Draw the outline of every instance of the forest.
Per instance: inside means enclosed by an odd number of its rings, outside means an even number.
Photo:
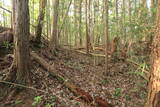
[[[0,107],[160,107],[160,22],[160,0],[0,0]]]

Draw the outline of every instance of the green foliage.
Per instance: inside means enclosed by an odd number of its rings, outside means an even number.
[[[144,73],[142,72],[128,72],[128,74],[131,74],[139,76],[144,76]]]
[[[52,107],[52,105],[51,104],[47,104],[47,105],[44,106],[46,107]]]
[[[13,43],[11,43],[7,41],[3,41],[2,43],[2,47],[6,48],[7,49],[11,49],[9,48],[13,47]]]
[[[48,100],[46,105],[43,107],[54,107],[55,103],[57,99],[58,98],[54,95],[50,95],[52,96],[49,96],[49,100]]]
[[[131,71],[128,72],[128,74],[130,74],[130,75],[136,75],[137,76],[143,77],[144,79],[148,79],[146,75],[148,75],[149,72],[148,71],[149,71],[149,66],[145,62],[141,62],[141,63],[139,62],[139,63],[136,62],[128,59],[128,61],[136,65],[136,67],[134,71],[132,68]],[[140,63],[140,64],[139,64]]]
[[[34,98],[34,102],[31,104],[34,106],[40,104],[42,100],[42,96],[37,96]]]
[[[116,5],[115,0],[110,0],[108,1],[109,7],[109,38],[110,40],[116,36],[119,36],[121,41],[122,42],[126,40],[131,40],[131,39],[136,42],[143,39],[145,37],[149,37],[151,34],[152,29],[154,29],[155,21],[156,8],[157,7],[153,8],[148,7],[148,9],[143,7],[142,4],[137,4],[136,8],[135,5],[135,1],[131,1],[131,16],[129,16],[129,10],[128,1],[126,1],[125,5],[126,5],[124,10],[123,7],[123,1],[119,1],[118,4],[118,17],[116,17]],[[72,0],[72,4],[69,10],[68,16],[66,18],[65,22],[63,22],[70,0],[60,0],[59,3],[59,9],[58,22],[59,30],[62,24],[63,23],[61,34],[59,40],[61,45],[65,44],[73,46],[75,46],[75,39],[79,40],[80,37],[79,32],[79,23],[80,15],[79,11],[80,1],[76,2],[76,16],[74,16],[74,3]],[[94,44],[99,45],[104,45],[104,27],[105,29],[104,22],[104,7],[103,9],[104,4],[103,1],[92,0],[91,3],[93,9],[91,9],[91,15],[90,22],[91,20],[90,33],[91,40]],[[34,34],[38,16],[39,12],[39,0],[31,0],[29,1],[31,32]],[[51,36],[46,34],[47,30],[47,28],[51,30],[52,23],[53,19],[53,5],[52,0],[47,0],[48,2],[46,8],[46,12],[43,29],[43,34],[47,35],[47,37]],[[84,46],[86,38],[86,28],[85,24],[86,24],[85,20],[86,16],[85,9],[85,1],[83,1],[82,4],[82,17],[81,24],[82,22],[81,28],[82,34],[81,34],[83,43],[83,47]],[[10,28],[10,19],[11,15],[5,11],[4,15],[5,17],[5,21]],[[11,4],[10,6],[6,6],[3,2],[4,1],[0,1],[0,6],[2,6],[6,8],[11,10]],[[3,17],[3,10],[0,11],[0,12],[2,16],[0,17]],[[100,44],[97,38],[100,38]],[[5,44],[5,48],[6,46],[8,49],[8,45]],[[3,19],[0,23],[3,24]],[[52,31],[47,32],[50,34]],[[123,17],[125,14],[125,18]],[[47,26],[47,22],[48,20],[48,24]],[[131,17],[131,22],[130,20]],[[89,21],[88,24],[89,26]]]
[[[126,95],[125,98],[127,100],[131,100],[131,99],[130,95]]]
[[[24,102],[21,100],[16,100],[15,102],[16,106],[18,104],[20,104]]]
[[[106,84],[109,83],[109,80],[105,79],[101,81],[102,84]]]
[[[120,88],[116,88],[114,92],[114,96],[119,97],[120,97],[122,93],[122,89]]]
[[[51,97],[51,102],[55,102],[57,99],[57,97],[53,95]]]

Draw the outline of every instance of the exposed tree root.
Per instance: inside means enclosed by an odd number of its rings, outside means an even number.
[[[4,91],[5,93],[4,92],[3,97],[2,101],[4,98],[6,103],[10,103],[10,102],[15,95],[18,95],[16,94],[20,92],[24,90],[22,89],[26,89],[22,87],[17,87],[16,85],[12,84],[8,84],[1,82],[0,87],[4,88],[0,91]],[[17,83],[16,76],[17,69],[14,63],[14,61],[11,66],[9,67],[11,68],[6,69],[7,74],[6,75],[2,80],[3,81],[9,82],[12,83]]]
[[[16,75],[16,65],[15,67],[14,63],[12,63],[11,67],[7,69],[8,71],[7,75],[6,76],[6,77],[2,80],[11,82],[15,81],[16,77],[15,79]]]

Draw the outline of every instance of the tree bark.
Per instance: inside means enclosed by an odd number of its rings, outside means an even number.
[[[14,63],[17,69],[16,76],[16,82],[20,84],[27,84],[29,81],[30,68],[29,65],[30,61],[29,46],[29,10],[28,1],[30,0],[15,0],[16,4],[16,14],[15,23],[16,21],[15,30],[15,48],[14,55],[15,53]]]
[[[86,17],[85,15],[86,24],[85,22],[86,26],[86,53],[89,54],[89,38],[88,25],[88,0],[84,0],[86,1],[85,6],[86,6],[85,9],[86,7],[85,11]]]
[[[109,30],[108,21],[108,13],[109,15],[108,11],[109,7],[108,6],[108,0],[105,0],[105,31],[104,29],[105,35],[105,65],[106,63],[105,68],[106,74],[109,70],[108,69],[108,41],[109,33],[108,28]]]
[[[155,36],[153,42],[151,57],[152,67],[151,71],[151,75],[149,85],[149,90],[148,94],[147,103],[146,102],[145,107],[160,107],[160,41],[159,43],[160,39],[160,0],[158,0],[157,18],[157,22],[156,20],[157,23]]]
[[[116,27],[117,25],[116,29],[117,31],[116,36],[118,36],[119,30],[119,14],[118,16],[119,12],[118,3],[120,1],[116,0],[115,2],[116,10],[116,21],[117,19],[116,24],[117,24]]]
[[[123,9],[122,14],[122,28],[124,39],[126,39],[126,23],[125,25],[126,21],[126,7],[125,2],[126,4],[126,0],[123,0],[122,7],[122,11]]]
[[[142,0],[142,4],[144,8],[147,8],[147,0]]]
[[[156,15],[156,10],[155,12],[156,4],[156,0],[151,0],[151,10],[152,8],[151,13],[154,20],[156,19],[154,18]]]
[[[78,44],[77,43],[78,36],[77,33],[77,0],[74,0],[74,31],[75,41],[74,45],[75,43],[75,47],[77,47]]]
[[[38,23],[36,28],[36,32],[35,36],[36,34],[36,39],[35,40],[38,44],[41,43],[41,39],[42,31],[44,20],[45,13],[45,9],[47,1],[48,0],[40,0],[40,9],[38,19]]]
[[[82,27],[82,0],[80,0],[79,9],[79,43],[81,47],[82,45],[82,29],[81,31]]]
[[[53,51],[57,48],[58,44],[58,14],[59,0],[53,0],[53,26],[52,24],[53,28],[52,31],[52,35],[50,43],[50,47],[51,51]]]
[[[12,20],[11,27],[14,32],[15,24],[15,0],[12,0],[12,14],[11,18],[12,16]]]

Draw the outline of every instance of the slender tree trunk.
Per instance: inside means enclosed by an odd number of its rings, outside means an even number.
[[[152,59],[151,57],[152,61],[152,65],[151,74],[149,85],[149,90],[148,95],[147,102],[145,106],[146,107],[160,107],[160,48],[159,50],[160,46],[160,41],[159,43],[160,39],[160,0],[158,0],[157,18],[157,27],[156,31],[155,35],[156,34],[153,41],[152,54],[151,52]]]
[[[52,24],[53,28],[52,31],[52,35],[50,43],[50,47],[51,51],[55,51],[55,50],[58,46],[58,14],[59,0],[53,0],[53,26]]]
[[[75,43],[76,48],[78,44],[77,43],[77,37],[78,39],[77,30],[77,2],[76,1],[78,0],[74,0],[74,27],[75,25],[74,29]]]
[[[93,27],[92,20],[92,0],[89,0],[88,7],[88,26],[89,40],[89,50],[92,50],[93,40],[93,31],[92,33],[93,29],[92,31]]]
[[[151,13],[154,20],[155,20],[156,12],[155,10],[156,6],[156,0],[151,0]]]
[[[12,29],[14,32],[15,26],[15,0],[12,0]]]
[[[51,0],[48,1],[49,9],[48,8],[49,17],[48,15],[49,21],[49,25],[48,23],[49,29],[49,38],[51,37],[52,29],[51,31],[52,26],[51,28],[51,21],[52,23],[51,18],[52,18],[51,15],[52,17],[51,13],[52,13],[51,9],[52,3],[51,5]]]
[[[85,16],[86,20],[86,53],[89,54],[89,39],[88,26],[88,0],[86,0],[85,7],[86,5],[85,9],[86,8],[85,10],[86,14],[86,18]]]
[[[155,6],[155,0],[151,0],[151,8],[154,8]]]
[[[109,39],[108,41],[109,35],[109,33],[108,28],[109,30],[108,21],[108,12],[109,8],[108,4],[108,0],[105,0],[105,65],[106,63],[105,67],[106,75],[109,70],[108,69],[108,43]]]
[[[3,20],[4,28],[6,25],[6,19],[5,14],[5,10],[3,10]],[[3,6],[5,4],[4,1],[4,0],[3,1]]]
[[[47,9],[46,7],[46,15],[45,13],[46,17],[46,21],[47,33],[47,40],[49,40],[49,20],[50,16],[48,15],[50,15],[49,10],[50,6],[49,8],[49,2],[50,1],[46,0],[47,4],[46,2]]]
[[[143,18],[146,13],[148,13],[147,2],[146,0],[142,0],[140,6],[142,6],[142,9],[140,10],[140,17]],[[146,19],[146,18],[145,18]],[[142,20],[143,20],[143,19]],[[145,20],[146,21],[146,20]]]
[[[45,12],[45,8],[46,6],[47,0],[40,0],[40,7],[38,19],[38,23],[36,29],[36,35],[35,33],[36,37],[36,42],[39,43],[41,42],[41,38],[43,25],[44,21]]]
[[[129,0],[129,21],[131,25],[132,13],[132,9],[131,4],[131,0]]]
[[[102,16],[101,21],[102,24],[103,22],[103,29],[105,25],[104,23],[105,17],[105,5],[102,4],[102,11],[101,9],[102,13],[101,18]],[[105,34],[104,33],[106,33],[102,30],[103,33],[101,35],[104,35],[99,38],[100,39],[101,39],[103,45],[105,46]],[[104,2],[105,2],[105,1],[104,0]],[[99,30],[100,30],[100,29],[99,28]]]
[[[82,26],[82,0],[80,0],[79,13],[79,42],[81,47],[82,45],[82,29],[81,31],[82,27],[81,24]]]
[[[144,8],[147,8],[147,0],[142,0],[142,4]]]
[[[64,15],[65,16],[61,16],[63,17],[62,22],[62,23],[59,30],[58,35],[59,37],[61,34],[61,32],[63,28],[67,18],[71,5],[73,0],[70,0],[67,10]]]
[[[15,22],[16,20],[15,31],[15,56],[14,60],[17,70],[16,77],[16,81],[21,84],[25,84],[29,82],[30,67],[29,66],[30,61],[29,42],[29,12],[28,1],[30,0],[15,0],[16,4],[16,15]]]
[[[32,12],[31,11],[32,15],[29,16],[32,17],[32,20],[30,20],[33,26],[34,25],[35,25],[34,19],[35,21],[34,15],[35,17],[34,13],[35,9],[34,3],[35,5],[35,0],[33,0],[32,3],[33,4],[32,7],[33,5]],[[34,35],[35,33],[35,31],[33,27],[31,27],[30,30]],[[31,25],[30,24],[30,26],[31,26]]]
[[[126,0],[123,0],[122,7],[123,11],[122,12],[122,25],[123,35],[126,40],[126,29],[125,25],[126,21],[126,5],[125,7]]]
[[[137,0],[135,0],[134,3],[134,16],[136,20],[137,10]]]
[[[117,19],[116,23],[117,25],[115,26],[117,26],[116,30],[117,30],[116,36],[118,36],[119,28],[119,14],[118,16],[119,12],[118,5],[118,0],[116,0],[116,5],[115,3],[116,9],[116,21]]]

